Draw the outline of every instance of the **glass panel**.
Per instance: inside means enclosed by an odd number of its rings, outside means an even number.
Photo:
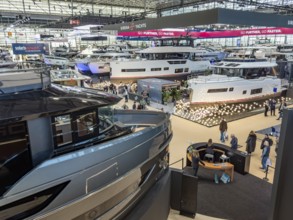
[[[95,129],[94,130],[96,123],[96,112],[90,112],[92,113],[88,113],[83,115],[78,116],[76,121],[77,125],[77,129],[78,137],[82,137],[86,135],[93,134]]]
[[[69,115],[62,115],[64,116],[59,116],[55,117],[55,123],[54,123],[56,132],[55,139],[56,137],[56,142],[58,147],[67,144],[72,143],[72,133],[71,116]]]
[[[99,133],[102,133],[113,125],[113,108],[111,107],[102,107],[104,108],[99,108]]]
[[[0,133],[1,137],[0,142],[0,196],[7,190],[18,180],[33,167],[32,166],[28,145],[26,123],[22,122],[20,123],[16,123],[0,127]]]

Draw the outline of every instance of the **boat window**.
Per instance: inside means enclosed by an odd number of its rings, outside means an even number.
[[[164,70],[169,70],[169,67],[164,67]]]
[[[185,72],[189,72],[189,68],[185,68],[184,71]]]
[[[113,108],[108,106],[106,107],[99,108],[99,134],[102,134],[113,126]]]
[[[96,124],[96,112],[92,112],[78,116],[76,120],[77,126],[77,131],[78,137],[82,137],[91,134],[93,134],[95,130]]]
[[[32,169],[32,163],[29,148],[28,135],[25,121],[24,122],[16,123],[3,126],[0,127],[0,196],[25,174]]]
[[[214,93],[227,92],[228,90],[228,88],[220,88],[218,89],[208,89],[208,91],[206,92],[210,93]]]
[[[247,90],[243,90],[243,94],[246,94],[247,92]]]
[[[151,71],[161,71],[161,68],[151,68]]]
[[[229,88],[229,92],[233,91],[234,89],[235,88],[231,87]]]
[[[55,139],[57,147],[59,147],[67,144],[72,143],[72,128],[71,117],[68,113],[68,115],[65,115],[54,117],[54,122],[53,122],[55,133]]]
[[[179,69],[175,69],[175,73],[182,73],[183,72],[183,68],[177,68]]]
[[[186,61],[168,61],[169,64],[186,64]]]
[[[262,93],[262,88],[257,88],[259,89],[252,89],[250,94],[253,95],[254,94],[258,94]]]
[[[145,72],[145,69],[143,68],[141,69],[122,69],[122,72]]]

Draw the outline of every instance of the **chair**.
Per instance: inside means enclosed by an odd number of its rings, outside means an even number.
[[[222,154],[219,159],[220,159],[220,162],[225,163],[226,162],[230,162],[230,157],[229,157],[224,154]]]
[[[230,151],[229,150],[226,154],[225,156],[225,154],[221,155],[220,160],[220,161],[224,163],[225,162],[230,162],[230,158],[234,155],[234,153]]]
[[[212,154],[205,154],[204,156],[204,160],[208,159],[206,160],[210,161],[210,160],[214,161],[214,155]]]

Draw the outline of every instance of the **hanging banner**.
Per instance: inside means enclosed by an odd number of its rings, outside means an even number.
[[[118,36],[139,37],[178,37],[187,36],[197,38],[213,38],[234,37],[248,36],[259,35],[278,35],[293,34],[293,28],[264,28],[260,29],[252,29],[234,30],[212,31],[188,31],[190,32],[182,31],[173,31],[151,30],[146,31],[126,32],[118,32]]]
[[[48,46],[47,44],[39,43],[34,44],[30,43],[31,44],[19,43],[12,43],[13,54],[18,55],[35,54],[48,54]]]

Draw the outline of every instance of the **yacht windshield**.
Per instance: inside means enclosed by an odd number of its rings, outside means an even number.
[[[250,79],[267,76],[270,75],[276,75],[276,73],[274,69],[272,68],[246,68],[242,69],[232,68],[215,68],[214,72],[215,74],[226,75],[231,77],[234,76],[243,77],[249,79]]]
[[[105,107],[99,108],[99,132],[100,134],[105,132],[110,129],[113,125],[113,108],[112,106],[109,106]]]

